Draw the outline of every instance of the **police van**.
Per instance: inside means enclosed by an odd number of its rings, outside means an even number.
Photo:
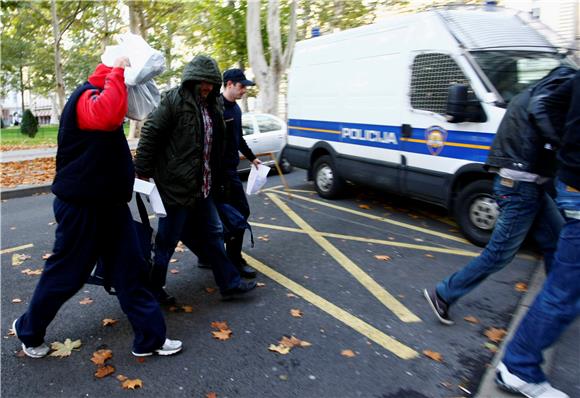
[[[500,8],[466,8],[437,9],[415,14],[394,17],[374,24],[297,42],[289,75],[288,98],[288,142],[283,154],[293,166],[307,169],[319,195],[325,198],[338,197],[349,182],[370,186],[444,206],[453,214],[466,238],[480,246],[488,241],[499,212],[492,194],[492,177],[483,167],[495,133],[511,98],[558,66],[573,64],[564,51],[554,46],[538,28],[547,29],[536,21],[514,11]]]

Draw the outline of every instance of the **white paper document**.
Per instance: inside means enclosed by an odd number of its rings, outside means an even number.
[[[148,196],[151,205],[153,210],[158,217],[165,217],[167,214],[161,198],[157,188],[154,183],[149,182],[136,178],[134,185],[134,192],[142,193]]]
[[[259,190],[263,187],[267,180],[267,176],[271,169],[270,167],[260,164],[259,164],[257,169],[255,166],[251,166],[251,170],[248,178],[246,192],[249,195],[255,194],[259,192]]]

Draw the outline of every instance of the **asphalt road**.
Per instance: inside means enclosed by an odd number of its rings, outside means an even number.
[[[448,328],[436,322],[420,292],[463,265],[480,249],[464,241],[445,214],[437,209],[361,189],[342,200],[324,201],[314,193],[312,184],[305,181],[305,172],[297,170],[287,176],[292,196],[285,194],[278,176],[269,177],[268,190],[250,199],[256,244],[252,249],[247,239],[245,250],[248,260],[260,270],[258,281],[266,284],[242,300],[225,302],[205,289],[215,286],[210,272],[196,268],[196,258],[191,252],[175,253],[167,288],[184,305],[192,306],[193,312],[165,311],[170,338],[182,339],[185,351],[170,358],[153,357],[140,362],[130,354],[132,331],[116,300],[99,287],[87,285],[64,306],[49,329],[46,342],[81,339],[83,345],[69,357],[35,360],[19,355],[20,346],[16,338],[7,334],[12,321],[25,310],[39,276],[24,275],[21,270],[42,268],[44,254],[51,252],[54,235],[51,194],[3,201],[2,206],[2,348],[2,397],[127,397],[205,397],[211,391],[222,397],[466,397],[475,391],[493,356],[483,332],[492,327],[506,329],[523,294],[514,288],[518,282],[528,283],[539,261],[525,253],[462,300],[451,310],[457,325]],[[99,380],[93,376],[96,367],[90,360],[92,353],[101,347],[113,350],[113,358],[108,361],[117,371],[111,376]],[[267,350],[284,336],[294,336],[313,344],[307,348],[293,348],[286,356]],[[212,339],[212,321],[227,321],[233,333],[228,341]],[[123,390],[116,374],[143,380],[143,387],[137,391]],[[13,254],[31,255],[19,266],[12,265]],[[442,354],[442,362],[433,361],[422,353],[427,350]],[[100,322],[107,317],[119,320],[114,326],[103,327]],[[302,310],[302,317],[292,317],[291,309]],[[479,323],[469,323],[462,318],[475,316]],[[352,350],[354,357],[341,356],[342,350]],[[79,304],[86,296],[93,300],[92,304]]]

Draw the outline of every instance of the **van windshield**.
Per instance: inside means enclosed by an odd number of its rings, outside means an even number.
[[[476,61],[503,98],[506,104],[516,95],[532,84],[546,76],[550,71],[556,67],[563,65],[569,65],[563,54],[528,51],[503,51],[484,51],[470,52]]]

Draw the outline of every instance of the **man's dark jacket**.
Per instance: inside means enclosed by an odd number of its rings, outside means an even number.
[[[212,179],[212,193],[221,186],[222,163],[225,142],[223,114],[223,107],[218,99],[221,82],[221,75],[217,63],[209,56],[197,55],[184,69],[181,85],[171,89],[163,95],[159,107],[150,114],[142,129],[135,159],[135,170],[140,177],[153,177],[165,206],[194,206],[197,200],[202,199],[203,170],[204,126],[200,106],[196,101],[194,92],[199,91],[199,81],[214,83],[214,89],[207,99],[207,106],[213,122],[213,140],[210,160]]]
[[[243,138],[242,119],[242,113],[240,108],[234,100],[234,102],[228,101],[222,94],[222,99],[224,107],[224,117],[226,124],[226,133],[228,137],[225,153],[224,164],[227,170],[231,171],[236,170],[239,164],[239,151],[251,162],[255,161],[256,157]]]
[[[559,86],[573,77],[576,70],[568,67],[558,67],[541,80],[513,98],[510,103],[499,127],[486,162],[486,167],[503,168],[532,173],[551,178],[554,174],[556,165],[555,150],[559,145],[563,126],[561,122],[565,117],[559,113],[565,112],[565,109],[553,110],[546,109],[545,98],[556,90]]]

